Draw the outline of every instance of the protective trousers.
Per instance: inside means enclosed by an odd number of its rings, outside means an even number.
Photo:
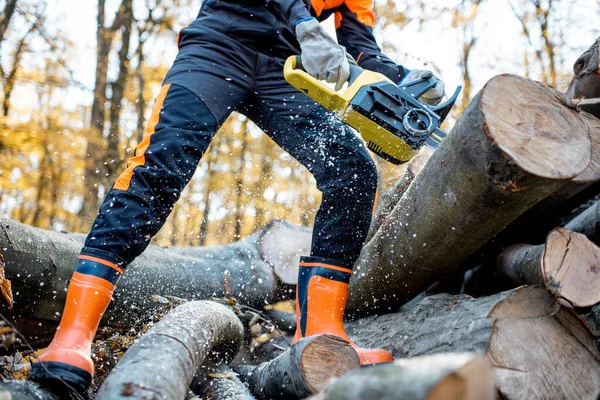
[[[279,145],[312,173],[322,194],[322,202],[315,219],[311,255],[338,260],[343,267],[351,268],[358,256],[369,227],[377,184],[376,168],[362,141],[334,115],[289,85],[282,75],[284,59],[262,54],[216,31],[210,33],[210,41],[196,36],[193,44],[183,45],[160,91],[142,141],[124,171],[106,197],[86,241],[82,254],[103,259],[122,267],[134,260],[145,248],[164,223],[184,188],[192,177],[199,161],[217,130],[234,109],[253,121]]]

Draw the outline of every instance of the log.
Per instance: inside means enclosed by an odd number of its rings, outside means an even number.
[[[125,353],[100,387],[97,394],[97,400],[110,399],[150,398],[183,399],[196,372],[207,355],[216,354],[225,362],[230,361],[236,354],[243,340],[243,328],[241,323],[232,311],[220,304],[208,301],[192,301],[179,306],[153,327]]]
[[[540,83],[512,75],[500,75],[489,81],[465,111],[464,115],[411,184],[386,221],[363,249],[352,276],[347,311],[356,316],[395,311],[399,306],[425,289],[434,282],[457,271],[462,261],[534,204],[546,197],[583,171],[590,161],[591,149],[587,125],[577,112],[564,106],[559,93]]]
[[[0,400],[9,400],[13,399],[17,400],[59,400],[60,397],[44,389],[34,382],[21,380],[0,381]]]
[[[593,243],[583,235],[564,228],[556,228],[548,234],[545,244],[536,246],[524,244],[513,245],[505,250],[498,256],[497,265],[497,272],[501,275],[508,277],[518,285],[541,285],[557,297],[567,301],[574,307],[592,307],[600,302],[600,248]]]
[[[565,225],[565,228],[570,230],[584,234],[589,239],[596,244],[600,244],[600,201],[599,200]]]
[[[263,363],[258,366],[249,374],[240,375],[247,382],[252,393],[259,399],[265,400],[286,399],[300,399],[321,391],[328,383],[331,378],[340,376],[349,371],[360,367],[360,361],[357,354],[347,342],[340,338],[332,335],[316,335],[299,340],[291,348],[269,362]]]
[[[152,245],[128,267],[115,292],[114,299],[101,324],[122,327],[130,326],[143,313],[154,308],[153,295],[175,296],[193,300],[214,297],[232,296],[245,304],[259,308],[274,300],[278,284],[274,270],[291,268],[285,265],[291,262],[297,267],[299,256],[296,248],[305,248],[312,238],[310,230],[279,221],[273,221],[258,232],[243,240],[227,245],[204,247],[182,247],[164,248]],[[58,321],[64,305],[67,287],[75,266],[77,257],[82,246],[82,235],[53,232],[32,227],[4,218],[0,218],[0,250],[6,258],[6,276],[12,283],[15,303],[12,315],[51,321]],[[5,306],[0,310],[4,315],[9,314]],[[282,249],[286,239],[288,244]]]
[[[416,176],[422,169],[432,155],[430,151],[421,152],[407,164],[404,173],[397,183],[378,197],[377,202],[367,237],[366,241],[370,240],[385,221],[391,212],[393,210]]]
[[[447,353],[397,360],[392,363],[358,370],[350,372],[333,381],[324,391],[309,400],[369,400],[373,399],[432,400],[493,400],[497,397],[494,382],[494,371],[488,359],[484,356],[471,353]]]
[[[382,348],[392,352],[395,358],[406,358],[446,352],[465,352],[486,353],[496,371],[496,385],[503,399],[514,400],[561,398],[568,399],[597,399],[600,393],[600,355],[589,326],[571,309],[561,306],[556,298],[542,287],[528,286],[486,297],[475,299],[469,296],[440,294],[425,298],[409,311],[366,318],[347,324],[347,332],[361,347]]]
[[[207,360],[201,367],[191,383],[190,387],[193,392],[201,396],[202,400],[255,400],[255,398],[234,372],[223,362],[216,363],[216,362]]]
[[[567,101],[573,100],[574,105],[578,105],[577,99],[600,99],[600,38],[598,38],[589,49],[582,54],[576,61],[573,68],[574,73],[574,77],[570,84],[566,94]],[[600,119],[600,102],[593,104],[580,104],[581,109],[594,115]]]

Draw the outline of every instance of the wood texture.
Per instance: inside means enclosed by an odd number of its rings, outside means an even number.
[[[495,400],[494,371],[489,361],[485,356],[468,353],[446,353],[399,360],[389,364],[353,371],[332,382],[322,393],[310,398],[312,400],[369,400],[373,399],[408,400]]]
[[[439,279],[456,271],[464,259],[481,247],[491,238],[538,201],[546,197],[584,170],[590,161],[591,151],[587,125],[577,112],[564,106],[559,93],[537,82],[510,75],[500,75],[491,80],[476,97],[454,128],[409,187],[388,218],[384,229],[380,229],[363,249],[352,276],[347,312],[359,316],[392,311]]]
[[[600,248],[593,243],[583,235],[564,228],[557,228],[550,232],[544,245],[535,246],[522,244],[511,246],[498,256],[497,270],[500,274],[510,278],[517,284],[537,284],[545,287],[556,296],[565,300],[576,307],[590,307],[600,303]]]
[[[368,235],[366,241],[370,240],[381,226],[383,225],[391,212],[395,207],[414,179],[422,169],[433,153],[429,152],[421,152],[407,164],[404,173],[397,183],[382,194],[378,196]]]
[[[496,372],[496,386],[504,398],[510,400],[524,400],[557,398],[572,399],[596,399],[600,394],[600,374],[589,371],[600,371],[600,355],[595,345],[595,338],[589,327],[575,312],[560,305],[555,297],[543,288],[529,286],[477,299],[464,295],[454,296],[443,294],[427,297],[409,311],[367,318],[347,324],[347,331],[358,344],[365,347],[380,347],[392,352],[395,358],[404,358],[446,352],[486,352]]]
[[[300,399],[321,391],[329,382],[331,378],[340,376],[347,372],[360,367],[360,361],[357,354],[347,342],[335,336],[329,335],[316,335],[299,340],[289,349],[271,361],[260,365],[254,369],[247,379],[252,393],[259,399]]]
[[[207,355],[216,352],[225,363],[231,360],[238,351],[243,339],[243,327],[235,314],[226,307],[215,302],[203,301],[192,301],[179,306],[153,327],[125,353],[100,387],[96,399],[113,399],[150,398],[183,399],[196,372]]]

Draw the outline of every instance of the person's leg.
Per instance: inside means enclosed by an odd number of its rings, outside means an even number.
[[[67,299],[58,330],[51,344],[32,366],[30,379],[60,389],[64,382],[77,391],[82,391],[89,386],[94,370],[90,355],[92,342],[100,320],[111,299],[114,288],[125,267],[141,253],[164,223],[183,190],[195,172],[198,163],[218,128],[236,105],[244,100],[250,90],[242,77],[233,83],[209,72],[219,58],[205,49],[201,56],[195,58],[188,68],[183,68],[185,74],[168,75],[157,99],[143,138],[127,166],[105,198],[79,257],[67,294]],[[216,107],[211,110],[206,106],[209,98],[226,97],[226,107]],[[229,76],[250,75],[249,71],[229,71]]]
[[[322,194],[322,202],[315,219],[310,257],[301,257],[297,290],[297,315],[298,323],[295,339],[319,333],[331,333],[350,341],[360,355],[362,365],[390,361],[393,356],[382,350],[369,350],[359,348],[351,342],[343,328],[343,314],[348,293],[348,286],[353,266],[359,255],[369,228],[377,185],[377,173],[375,164],[362,141],[332,113],[326,110],[286,83],[282,75],[283,60],[259,58],[257,77],[258,91],[257,107],[250,110],[249,116],[256,121],[275,142],[294,157],[312,173]]]

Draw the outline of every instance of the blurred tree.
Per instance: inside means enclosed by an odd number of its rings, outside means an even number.
[[[5,6],[0,17],[0,43],[3,41],[11,20],[16,8],[17,0],[8,0],[5,4]]]
[[[475,23],[481,4],[486,0],[462,0],[460,4],[456,9],[453,15],[452,27],[459,30],[459,39],[461,42],[461,48],[460,65],[462,74],[463,86],[462,92],[461,111],[469,104],[472,94],[472,81],[469,66],[469,60],[473,49],[477,41],[478,37],[475,28]]]
[[[534,55],[541,72],[540,77],[541,81],[552,86],[557,86],[557,77],[556,56],[555,45],[552,39],[558,32],[552,32],[552,26],[551,17],[554,11],[553,6],[556,4],[551,0],[542,1],[540,0],[510,0],[509,4],[515,16],[521,24],[522,33],[527,42],[529,49]],[[526,63],[529,68],[530,63],[527,59]]]
[[[114,17],[112,24],[106,25],[106,0],[98,0],[97,7],[96,61],[95,80],[91,113],[91,130],[85,153],[86,161],[83,201],[79,216],[88,227],[96,213],[99,206],[99,191],[102,180],[100,175],[103,169],[104,158],[106,145],[104,138],[104,130],[106,111],[108,80],[109,58],[115,36],[123,27],[131,16],[131,0],[122,0]]]

